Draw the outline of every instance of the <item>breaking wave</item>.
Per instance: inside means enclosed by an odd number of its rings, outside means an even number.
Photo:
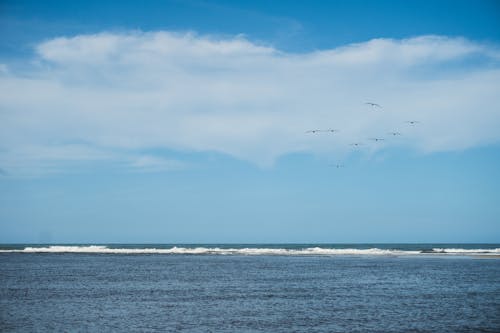
[[[450,254],[457,254],[461,255],[466,254],[485,254],[500,255],[500,248],[490,249],[472,249],[452,248],[433,248],[432,250],[428,252],[426,251],[422,251],[422,253],[429,253]]]
[[[78,246],[70,246],[52,245],[54,246],[26,247],[23,249],[6,249],[0,250],[0,252],[19,253],[84,253],[107,254],[177,254],[200,255],[246,255],[250,256],[267,255],[316,256],[325,256],[346,255],[357,256],[366,255],[377,256],[384,255],[389,256],[394,255],[398,256],[405,255],[500,255],[500,248],[490,249],[436,248],[421,250],[385,249],[375,248],[360,249],[354,248],[326,248],[318,247],[296,248],[260,248],[256,247],[234,248],[208,247],[178,247],[174,246],[170,248],[115,248],[102,245]]]

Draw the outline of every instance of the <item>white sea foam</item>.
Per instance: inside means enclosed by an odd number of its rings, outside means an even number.
[[[26,247],[23,249],[16,249],[0,250],[0,252],[35,253],[81,253],[124,254],[179,254],[202,255],[206,254],[229,255],[247,255],[251,256],[264,255],[321,256],[350,255],[356,256],[367,255],[375,256],[386,255],[432,255],[436,254],[443,255],[471,255],[475,254],[488,255],[496,255],[500,254],[500,248],[490,249],[471,249],[449,248],[436,248],[424,252],[417,250],[410,251],[406,250],[371,248],[366,249],[346,248],[324,248],[320,247],[298,248],[254,248],[250,247],[244,248],[197,247],[184,247],[158,248],[114,248],[101,245],[79,246],[59,246],[33,247]]]
[[[106,246],[95,245],[89,246],[59,246],[37,247],[27,247],[21,250],[0,250],[0,252],[40,253],[82,253],[127,254],[190,254],[194,255],[207,254],[234,255],[330,255],[393,255],[418,254],[418,251],[404,251],[380,249],[376,248],[364,249],[344,248],[346,249],[323,248],[317,247],[298,249],[274,248],[223,248],[215,247],[211,248],[203,247],[195,247],[191,248],[185,247],[174,247],[165,249],[159,248],[110,248]]]
[[[436,252],[448,254],[485,254],[496,255],[500,254],[500,248],[490,249],[472,249],[452,248],[434,248],[433,251]]]

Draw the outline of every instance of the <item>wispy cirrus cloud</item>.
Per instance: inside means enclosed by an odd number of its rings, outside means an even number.
[[[46,151],[64,150],[65,160],[124,160],[122,152],[126,151],[135,162],[126,162],[138,168],[178,168],[177,162],[160,161],[158,157],[139,153],[142,149],[163,148],[185,151],[215,151],[264,166],[270,165],[280,156],[295,152],[343,154],[354,148],[349,143],[361,141],[366,143],[362,149],[374,151],[381,148],[395,146],[431,152],[458,150],[499,142],[500,124],[500,52],[498,47],[464,39],[438,36],[422,36],[403,40],[379,39],[332,49],[300,54],[286,53],[269,46],[259,45],[240,37],[219,39],[188,33],[159,32],[106,33],[56,38],[38,44],[31,63],[20,71],[11,71],[8,64],[1,65],[0,83],[0,167],[10,172],[21,164],[32,169],[49,162],[57,165],[60,158]],[[341,130],[334,135],[307,135],[305,131],[315,128],[333,128]],[[374,110],[364,103],[373,100],[383,106],[382,110]],[[385,137],[390,130],[404,134],[396,138]],[[85,142],[86,147],[60,144],[65,142]],[[374,143],[366,138],[384,136],[385,141]],[[418,127],[405,124],[406,120],[420,120]],[[82,153],[85,149],[92,150],[90,154]]]
[[[187,169],[189,164],[176,159],[144,152],[130,151],[120,149],[97,147],[87,143],[62,143],[60,144],[31,145],[25,144],[15,148],[17,150],[4,150],[0,155],[0,165],[8,166],[8,169],[0,169],[0,175],[9,176],[36,177],[54,174],[71,174],[80,173],[100,165],[112,168],[116,171],[125,172],[163,172]]]

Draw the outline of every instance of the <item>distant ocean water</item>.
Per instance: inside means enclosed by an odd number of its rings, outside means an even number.
[[[0,332],[91,331],[189,332],[500,332],[500,244],[224,244],[172,244],[168,245],[106,244],[56,244],[50,245],[19,244],[0,246]]]

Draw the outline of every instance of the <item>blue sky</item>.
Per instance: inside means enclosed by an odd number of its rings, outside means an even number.
[[[333,2],[205,1],[84,1],[2,1],[0,11],[0,242],[137,242],[173,243],[262,242],[500,242],[500,21],[500,5],[494,1],[337,1]],[[337,133],[305,133],[312,129],[339,129]],[[366,102],[377,102],[382,108],[370,107]],[[406,123],[418,119],[416,126]]]

